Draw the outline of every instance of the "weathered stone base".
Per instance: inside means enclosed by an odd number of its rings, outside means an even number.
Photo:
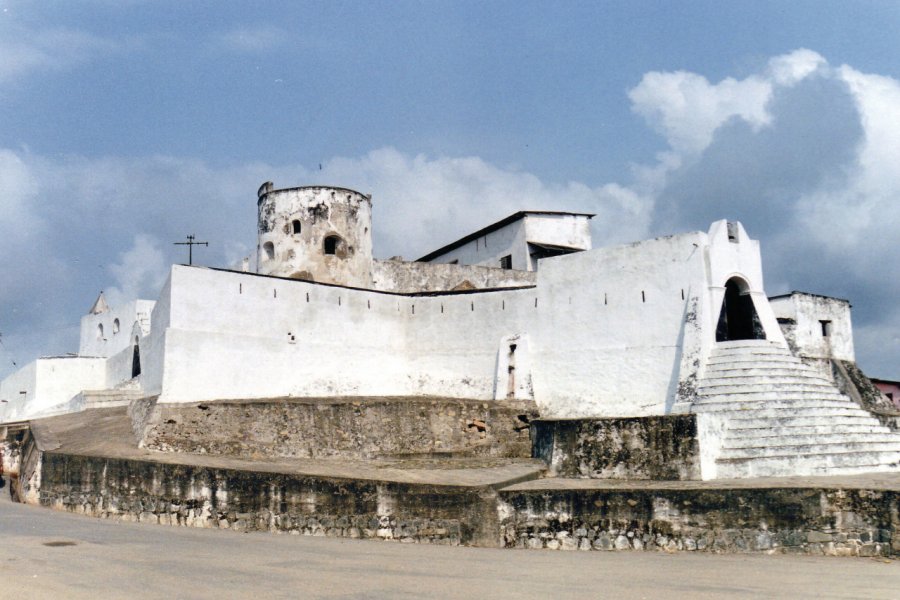
[[[158,523],[168,525],[282,533],[303,535],[385,539],[403,542],[497,546],[496,492],[489,488],[456,487],[363,480],[346,480],[127,460],[44,453],[39,501],[42,506],[122,521]]]
[[[474,546],[572,550],[819,554],[839,556],[885,556],[900,553],[900,491],[894,482],[884,489],[813,486],[780,487],[716,486],[707,482],[625,482],[553,479],[527,481],[495,489],[492,485],[447,485],[290,474],[140,460],[87,457],[45,451],[42,462],[39,501],[44,506],[116,520],[223,529]]]
[[[538,415],[534,401],[484,401],[443,398],[283,398],[264,400],[224,401],[196,404],[157,404],[137,413],[151,415],[140,426],[144,447],[155,450],[252,458],[267,457],[333,458],[364,459],[397,456],[479,456],[528,458],[531,453],[529,422]]]
[[[782,553],[841,556],[885,556],[900,552],[898,534],[898,492],[858,489],[773,488],[747,489],[527,489],[531,484],[525,483],[500,492],[502,545],[512,548],[618,551],[694,551],[720,553]]]
[[[533,456],[544,460],[549,466],[551,473],[561,477],[578,477],[604,479],[679,480],[697,480],[701,478],[699,444],[697,434],[696,414],[647,417],[579,419],[539,419],[532,421]]]

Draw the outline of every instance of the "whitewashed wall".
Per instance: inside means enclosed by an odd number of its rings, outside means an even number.
[[[673,400],[679,379],[681,338],[690,291],[705,285],[703,248],[706,236],[702,232],[586,252],[543,260],[538,275],[538,323],[532,339],[533,364],[536,397],[546,413],[555,416],[638,416],[665,413]]]
[[[531,271],[529,258],[526,251],[524,219],[520,219],[480,237],[437,257],[430,262],[445,263],[457,261],[462,265],[478,265],[490,267],[499,267],[501,258],[508,255],[512,255],[512,269]]]
[[[770,299],[770,303],[777,318],[794,320],[791,330],[791,340],[802,356],[813,358],[832,358],[849,361],[855,361],[855,354],[853,342],[850,304],[846,300],[796,292],[789,295]],[[830,336],[823,336],[821,321],[830,321]]]
[[[6,399],[8,403],[0,403],[0,422],[29,419],[63,406],[83,390],[105,389],[105,360],[101,358],[73,357],[40,358],[5,379],[0,385],[0,399]]]
[[[145,334],[151,326],[150,317],[154,305],[153,301],[139,299],[117,307],[112,307],[108,310],[99,314],[87,314],[81,318],[79,356],[109,357],[119,353],[133,343],[131,336],[134,324],[138,323]],[[99,333],[99,325],[103,325],[103,335]],[[119,325],[117,332],[114,323],[118,320]]]

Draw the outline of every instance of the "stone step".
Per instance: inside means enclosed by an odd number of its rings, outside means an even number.
[[[861,435],[893,433],[891,429],[885,426],[866,423],[853,424],[836,423],[824,425],[787,426],[779,426],[773,427],[765,423],[756,427],[745,427],[729,429],[725,435],[725,440],[764,440],[783,437],[798,437],[824,434]]]
[[[751,385],[761,383],[809,383],[815,385],[826,385],[834,387],[832,380],[814,374],[803,372],[786,372],[786,370],[771,370],[754,372],[750,369],[745,370],[726,370],[714,372],[707,372],[706,376],[701,380],[701,385],[717,385],[730,384]]]
[[[829,377],[825,377],[810,369],[786,368],[782,366],[772,367],[757,367],[751,366],[743,367],[739,367],[720,365],[715,365],[715,368],[707,368],[704,379],[727,379],[735,377],[797,377],[804,380],[808,379],[816,381],[821,381],[834,384],[834,380]]]
[[[733,365],[755,363],[762,365],[780,365],[805,369],[811,369],[811,367],[792,355],[758,354],[742,354],[740,355],[711,355],[706,363],[709,365]]]
[[[767,392],[735,392],[727,394],[716,394],[698,393],[698,398],[695,404],[704,404],[736,402],[768,402],[777,399],[784,401],[820,400],[845,401],[855,405],[845,396],[836,391],[832,392],[815,392],[793,391],[780,393],[769,391]]]
[[[880,424],[875,418],[865,412],[861,413],[849,414],[845,411],[837,412],[827,410],[815,415],[807,415],[802,413],[786,411],[780,415],[761,418],[754,413],[745,412],[731,417],[728,424],[728,429],[748,429],[761,427],[781,427],[832,426],[839,423],[843,425],[863,425],[874,426]]]
[[[822,394],[824,398],[840,394],[839,390],[833,385],[821,383],[799,382],[787,382],[771,381],[764,383],[748,383],[744,384],[734,383],[726,383],[722,384],[704,381],[697,388],[698,395],[706,396],[739,394],[762,393],[776,394],[779,396],[796,393],[811,394]]]
[[[765,438],[738,440],[726,438],[721,450],[721,458],[741,456],[759,456],[792,452],[808,454],[827,453],[834,450],[848,451],[853,450],[895,450],[900,452],[900,436],[889,432],[877,434],[817,434],[802,436],[787,436],[769,439]]]
[[[779,476],[789,473],[793,475],[831,475],[894,470],[900,466],[900,452],[890,451],[886,452],[837,452],[812,456],[800,456],[793,454],[760,458],[734,458],[717,460],[717,478],[737,478]]]
[[[80,395],[83,399],[83,408],[92,408],[111,407],[128,405],[133,400],[143,397],[143,392],[138,389],[109,389],[107,390],[89,390],[83,391]]]
[[[787,345],[768,343],[770,344],[742,344],[716,343],[710,350],[711,353],[723,354],[747,352],[768,352],[791,353],[790,349]]]
[[[851,412],[862,415],[870,416],[865,410],[846,398],[828,399],[813,398],[809,399],[780,399],[776,400],[770,399],[751,401],[746,401],[730,396],[723,400],[695,402],[692,407],[692,412],[718,413],[745,412],[751,411],[790,410],[797,412],[803,412],[810,415],[815,413],[809,411],[820,412],[824,409],[836,409],[843,412]]]
[[[813,455],[796,453],[791,451],[765,456],[758,456],[723,458],[716,459],[718,464],[738,464],[742,463],[753,464],[757,466],[766,465],[776,466],[780,463],[785,463],[795,468],[810,462],[814,469],[821,470],[837,467],[853,467],[879,465],[891,465],[900,464],[900,450],[886,450],[864,451],[850,450],[846,451],[834,450]],[[781,470],[777,472],[785,472]]]

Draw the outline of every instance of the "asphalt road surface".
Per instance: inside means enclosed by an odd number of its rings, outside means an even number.
[[[1,489],[0,499],[0,598],[32,599],[103,598],[250,598],[254,600],[277,598],[375,599],[388,598],[563,598],[662,599],[685,598],[900,598],[900,560],[788,556],[574,552],[464,548],[208,530],[113,522],[9,502],[7,489]]]

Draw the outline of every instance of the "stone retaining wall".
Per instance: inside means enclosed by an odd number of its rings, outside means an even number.
[[[529,421],[538,415],[534,401],[480,401],[430,398],[416,399],[320,398],[230,402],[225,401],[191,405],[157,403],[150,418],[136,429],[144,432],[143,446],[155,450],[223,455],[250,458],[258,456],[277,457],[325,458],[331,457],[359,459],[411,455],[456,456],[530,457]]]
[[[787,553],[841,556],[875,556],[900,554],[900,521],[898,517],[898,493],[872,490],[772,489],[679,490],[606,490],[500,491],[502,545],[512,548],[618,551],[702,551],[718,553]]]
[[[347,480],[165,464],[141,461],[77,456],[47,452],[43,457],[39,502],[43,506],[114,520],[148,522],[169,525],[283,533],[302,535],[384,539],[403,542],[497,546],[496,492],[489,489]]]
[[[607,479],[700,480],[699,444],[697,438],[696,414],[649,417],[594,419],[540,419],[532,421],[533,456],[545,460],[553,474],[562,477],[596,478]]]

